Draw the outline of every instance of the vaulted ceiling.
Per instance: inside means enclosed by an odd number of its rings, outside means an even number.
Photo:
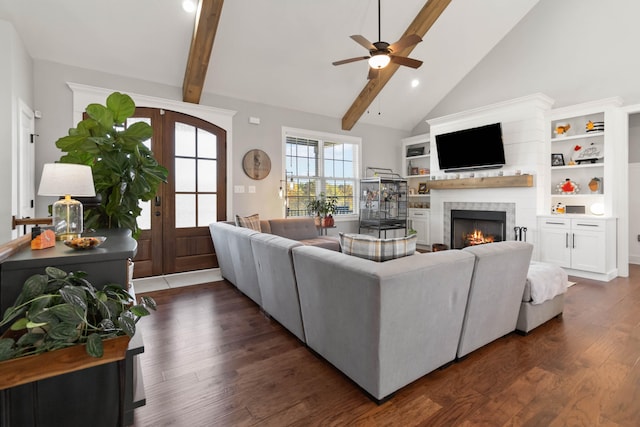
[[[0,18],[13,23],[32,58],[56,62],[164,84],[180,88],[188,100],[189,84],[201,87],[204,92],[343,119],[361,92],[366,91],[368,66],[365,60],[336,67],[331,64],[335,60],[367,54],[362,47],[348,37],[358,33],[373,41],[377,40],[377,0],[334,0],[312,1],[286,0],[227,0],[216,18],[213,45],[209,58],[206,52],[208,41],[203,38],[190,57],[196,16],[182,11],[181,0],[0,0]],[[356,121],[410,131],[513,27],[539,0],[453,0],[411,53],[411,57],[425,61],[418,70],[401,66],[379,92],[371,104]],[[382,1],[381,18],[381,38],[390,43],[399,39],[425,5],[425,0]],[[208,0],[213,9],[223,0]],[[418,78],[420,84],[412,89],[411,81]],[[204,71],[199,74],[188,67],[195,66]],[[188,81],[187,77],[197,77],[203,81]]]

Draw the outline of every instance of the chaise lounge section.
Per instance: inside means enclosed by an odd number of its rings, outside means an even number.
[[[475,265],[457,355],[459,359],[477,349],[515,330],[526,281],[528,269],[530,264],[533,247],[530,243],[515,241],[504,241],[493,243],[467,247],[461,251],[472,254],[475,258]]]

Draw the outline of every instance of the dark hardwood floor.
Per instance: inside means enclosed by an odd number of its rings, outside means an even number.
[[[135,426],[352,426],[455,426],[640,426],[640,266],[632,265],[630,279],[619,278],[607,283],[575,278],[578,284],[568,289],[563,319],[554,319],[525,336],[510,334],[472,353],[463,360],[429,374],[399,391],[392,399],[379,406],[368,399],[358,387],[327,362],[316,356],[275,321],[264,316],[255,304],[225,281],[150,293],[159,304],[157,312],[141,321],[145,343],[142,365],[147,398],[147,405],[135,411]]]

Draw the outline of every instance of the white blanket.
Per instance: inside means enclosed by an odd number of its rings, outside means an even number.
[[[527,278],[527,282],[530,287],[531,301],[532,304],[540,304],[555,297],[560,294],[565,293],[568,287],[568,275],[562,268],[551,264],[532,261],[529,268]]]

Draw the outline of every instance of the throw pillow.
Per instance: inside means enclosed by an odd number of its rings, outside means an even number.
[[[245,217],[241,217],[238,215],[235,216],[236,220],[236,226],[241,227],[248,228],[257,231],[261,232],[261,230],[259,214],[255,214]]]
[[[396,238],[381,239],[359,234],[339,233],[341,249],[343,253],[354,256],[380,262],[415,254],[417,235],[413,234],[409,236]]]

